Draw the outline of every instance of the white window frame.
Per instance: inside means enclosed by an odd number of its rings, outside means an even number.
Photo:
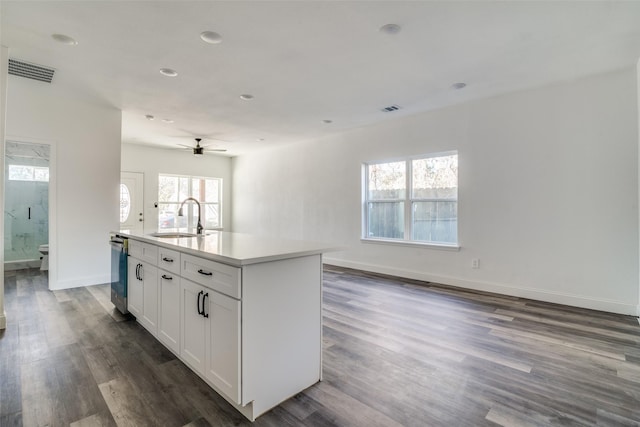
[[[414,203],[421,202],[453,201],[449,199],[413,198],[413,183],[412,162],[416,160],[458,155],[458,150],[453,151],[441,152],[415,156],[398,158],[394,158],[363,163],[362,168],[362,204],[361,208],[362,216],[362,220],[361,241],[365,243],[377,243],[397,245],[420,246],[451,250],[459,250],[459,236],[456,232],[458,238],[456,243],[420,241],[422,240],[413,240],[413,209]],[[396,162],[405,162],[405,195],[404,199],[395,199],[373,200],[369,199],[369,166]],[[369,225],[369,207],[371,202],[382,203],[393,203],[404,202],[404,238],[401,239],[374,237],[368,235]],[[460,200],[456,195],[456,204]]]
[[[187,179],[188,185],[188,197],[193,197],[199,201],[203,214],[204,214],[208,205],[217,205],[218,209],[218,225],[213,227],[206,227],[206,221],[201,221],[206,230],[223,230],[223,193],[223,179],[216,177],[195,176],[176,174],[158,173],[158,183],[160,182],[160,178],[163,177],[182,178]],[[193,180],[210,180],[217,181],[218,185],[218,202],[206,202],[200,201],[199,195],[193,193]],[[187,208],[194,203],[190,201],[185,204],[184,212],[187,219],[187,229],[195,228],[197,221],[190,208]],[[177,213],[179,207],[183,200],[175,202],[158,201],[158,205],[175,205],[176,207],[175,212]],[[174,218],[174,226],[177,222],[177,218]],[[157,214],[160,215],[160,209]]]

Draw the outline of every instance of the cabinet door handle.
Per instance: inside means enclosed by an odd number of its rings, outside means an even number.
[[[172,277],[170,276],[164,275],[163,273],[162,277],[163,279],[168,280],[172,280]]]
[[[163,257],[162,260],[166,262],[171,263],[173,262],[173,259],[167,257]]]
[[[208,272],[201,269],[199,269],[198,272],[199,273],[203,275],[210,276],[214,275],[213,274],[212,272]]]
[[[138,263],[136,266],[136,278],[137,280],[141,280],[140,271],[141,264]]]
[[[204,314],[203,310],[200,309],[201,304],[200,302],[201,298],[204,293],[205,292],[201,290],[198,294],[197,307],[198,313],[199,315],[203,315]]]
[[[207,318],[209,317],[208,313],[205,312],[206,302],[207,297],[208,299],[209,294],[207,293],[205,293],[203,297],[203,311],[202,309],[203,315],[206,319]]]
[[[139,280],[142,281],[144,280],[144,272],[143,265],[141,264],[139,264],[139,276],[140,274]]]

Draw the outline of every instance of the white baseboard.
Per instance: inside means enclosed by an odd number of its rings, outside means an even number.
[[[640,316],[640,305],[624,303],[617,301],[591,298],[575,295],[514,286],[505,284],[482,281],[474,281],[447,276],[436,275],[420,272],[364,263],[331,258],[325,256],[322,262],[332,265],[400,277],[437,283],[469,289],[488,292],[560,304],[596,310],[634,316]]]
[[[74,278],[70,279],[58,280],[54,282],[50,281],[49,286],[49,290],[56,290],[69,289],[79,287],[101,284],[110,283],[111,281],[110,276],[88,276],[90,277]]]

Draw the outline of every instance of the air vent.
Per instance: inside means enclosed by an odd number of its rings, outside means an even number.
[[[9,61],[8,74],[31,79],[32,79],[48,83],[51,83],[55,71],[54,69],[45,67],[38,65],[16,60],[10,58]]]
[[[399,110],[401,107],[397,105],[390,105],[392,106],[388,106],[381,109],[382,112],[391,112]]]

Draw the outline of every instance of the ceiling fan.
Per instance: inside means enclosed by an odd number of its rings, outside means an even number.
[[[196,143],[195,147],[187,145],[181,144],[177,144],[182,146],[193,150],[193,154],[199,156],[204,154],[204,152],[224,152],[228,151],[225,149],[205,148],[209,146],[201,146],[200,143],[202,139],[200,138],[195,138]]]

